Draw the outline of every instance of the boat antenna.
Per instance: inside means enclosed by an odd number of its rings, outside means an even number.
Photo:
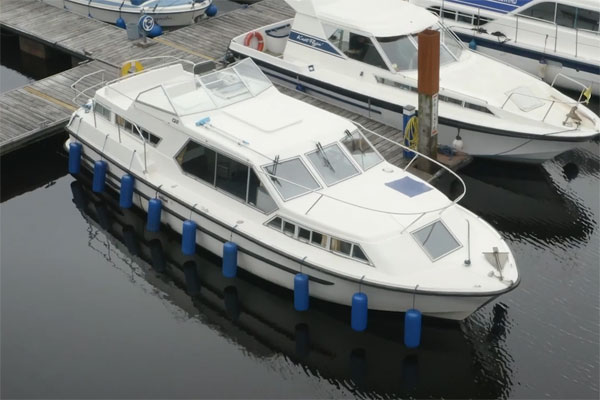
[[[326,153],[324,151],[323,147],[319,141],[316,145],[317,149],[322,156],[325,163],[325,166],[329,168],[334,172],[335,172],[335,170],[327,157]]]

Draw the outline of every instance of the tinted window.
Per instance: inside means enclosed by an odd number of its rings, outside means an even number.
[[[308,242],[310,239],[310,234],[311,232],[309,230],[299,227],[298,236],[298,238],[302,241]]]
[[[214,184],[215,176],[215,163],[216,153],[212,150],[192,141],[189,141],[176,157],[177,162],[179,163],[184,171],[197,177],[211,184]]]
[[[276,217],[269,222],[268,225],[276,229],[281,230],[282,219],[280,217]]]
[[[292,198],[320,188],[319,185],[298,157],[293,159],[276,163],[265,167],[266,172],[274,176],[271,178],[275,186],[284,200]]]
[[[332,185],[351,176],[356,175],[358,171],[351,162],[337,145],[333,144],[310,153],[307,156],[314,167],[327,185]]]
[[[327,238],[327,236],[317,232],[312,231],[311,243],[322,247],[327,247],[328,236]]]
[[[349,36],[348,49],[345,53],[348,57],[374,66],[386,69],[388,68],[370,38],[358,34],[350,33]]]
[[[540,3],[533,6],[524,10],[519,14],[535,18],[552,22],[554,22],[556,3],[550,2]]]
[[[331,240],[331,244],[330,249],[333,251],[341,253],[346,255],[350,255],[351,253],[352,244],[338,239],[332,238]]]
[[[600,22],[600,13],[597,11],[593,11],[580,8],[577,11],[577,15],[576,28],[594,31],[598,31]]]
[[[356,129],[351,135],[343,139],[342,142],[354,159],[364,171],[381,162],[381,158],[362,134]]]
[[[243,200],[246,200],[246,193],[248,181],[248,167],[222,154],[217,154],[216,186],[221,189]]]
[[[283,226],[283,231],[284,233],[289,235],[290,236],[294,236],[295,230],[295,225],[286,221],[284,221]]]
[[[250,178],[248,190],[248,203],[253,206],[263,211],[268,214],[278,208],[276,204],[254,171],[250,169]]]
[[[352,253],[352,257],[365,261],[369,261],[368,260],[366,256],[360,247],[361,246],[355,245],[353,247]]]
[[[141,134],[144,138],[145,140],[154,145],[156,145],[160,140],[161,139],[157,136],[143,129],[141,129]]]
[[[460,247],[460,245],[440,220],[424,227],[412,233],[414,237],[421,245],[433,261]]]
[[[558,4],[556,12],[556,24],[567,27],[571,28],[575,27],[575,21],[576,13],[577,9],[574,7],[562,4]]]
[[[394,37],[377,38],[384,52],[392,64],[393,68],[397,71],[406,70],[413,70],[418,68],[418,54],[416,45],[409,36],[398,36]]]

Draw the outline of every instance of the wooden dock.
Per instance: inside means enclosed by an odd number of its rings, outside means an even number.
[[[282,0],[263,0],[253,5],[235,10],[165,34],[155,39],[129,41],[124,29],[45,4],[37,0],[0,0],[0,27],[25,39],[90,61],[64,72],[0,95],[0,155],[10,152],[61,130],[74,110],[84,101],[72,102],[76,94],[70,87],[74,81],[94,71],[105,70],[107,79],[116,77],[123,63],[132,60],[153,57],[171,57],[198,62],[209,60],[218,62],[223,59],[232,38],[258,27],[293,17],[293,10]],[[357,122],[385,137],[402,142],[402,131],[374,121],[367,118],[331,105],[300,92],[279,87],[284,93]],[[385,140],[372,135],[372,140],[383,155],[392,163],[403,164],[402,152]],[[89,86],[99,82],[101,75],[96,75],[81,83]],[[160,60],[147,60],[142,63],[147,67],[160,63]]]

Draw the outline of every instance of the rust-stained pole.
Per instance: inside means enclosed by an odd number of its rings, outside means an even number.
[[[428,30],[421,32],[418,36],[418,108],[419,128],[418,151],[434,159],[437,159],[438,107],[440,52],[440,31]],[[435,165],[425,159],[418,159],[416,166],[422,170],[433,174]]]

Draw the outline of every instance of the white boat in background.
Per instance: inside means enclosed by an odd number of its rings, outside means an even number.
[[[575,101],[537,78],[510,66],[465,48],[438,20],[436,16],[422,8],[403,1],[389,0],[375,0],[368,5],[358,0],[286,0],[296,11],[295,18],[272,24],[234,38],[230,44],[230,52],[237,58],[250,57],[273,79],[282,84],[301,90],[335,104],[394,126],[402,126],[402,113],[404,106],[417,106],[417,34],[426,29],[435,29],[441,32],[440,57],[439,131],[438,143],[451,146],[455,139],[461,138],[464,144],[463,151],[472,155],[527,162],[542,162],[600,135],[600,118],[579,101]]]
[[[503,238],[488,224],[456,203],[465,192],[452,201],[428,183],[404,170],[386,162],[365,137],[366,129],[350,121],[280,93],[249,58],[229,68],[200,76],[184,70],[196,70],[190,62],[148,69],[136,75],[118,79],[97,90],[92,100],[74,113],[67,126],[69,139],[65,146],[82,147],[84,164],[90,169],[100,159],[108,164],[107,184],[119,190],[122,176],[129,173],[135,180],[134,204],[147,211],[150,199],[162,200],[162,221],[181,233],[183,220],[193,219],[197,226],[196,243],[221,257],[224,242],[234,241],[239,248],[238,265],[249,272],[282,287],[293,289],[295,273],[302,272],[310,277],[310,296],[348,306],[358,290],[367,295],[370,310],[405,311],[416,306],[424,315],[461,320],[492,299],[515,288],[520,282],[516,262]]]
[[[44,2],[54,6],[66,9],[80,15],[91,17],[112,24],[117,24],[124,28],[124,24],[137,23],[143,15],[151,16],[155,23],[162,27],[175,27],[189,25],[194,23],[206,14],[212,16],[216,14],[217,10],[211,0],[84,0],[43,0]],[[124,22],[118,21],[120,18]]]
[[[440,16],[445,25],[455,33],[460,39],[479,51],[493,56],[539,77],[549,83],[559,87],[580,91],[589,87],[593,95],[600,95],[600,3],[596,0],[513,0],[507,1],[485,0],[407,0],[412,3],[424,7]]]

